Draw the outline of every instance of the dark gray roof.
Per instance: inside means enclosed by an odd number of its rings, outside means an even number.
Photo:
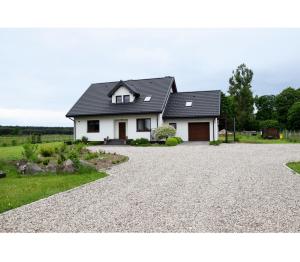
[[[98,115],[132,114],[162,112],[165,105],[169,89],[172,88],[173,92],[177,92],[175,81],[174,77],[165,77],[159,78],[133,80],[122,81],[132,88],[130,90],[139,95],[133,103],[121,104],[113,104],[109,96],[118,84],[120,81],[103,83],[92,84],[75,104],[67,114],[67,117],[81,116]],[[145,96],[151,96],[151,100],[148,102],[144,102]]]
[[[169,98],[166,108],[163,115],[163,118],[186,118],[199,117],[203,117],[220,116],[220,99],[221,91],[217,90],[213,91],[204,91],[188,92],[184,92],[172,93]],[[188,101],[192,101],[192,107],[186,107],[185,104]]]

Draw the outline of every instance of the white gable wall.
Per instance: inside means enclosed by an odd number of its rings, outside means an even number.
[[[133,102],[134,101],[134,97],[132,93],[131,94],[127,88],[122,86],[123,87],[121,87],[118,89],[117,90],[112,96],[112,103],[116,103],[116,96],[118,96],[129,95],[130,97],[130,102]]]

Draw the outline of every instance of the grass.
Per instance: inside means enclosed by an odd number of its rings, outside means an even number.
[[[287,166],[296,172],[300,175],[300,162],[289,162],[291,163],[287,163]]]
[[[7,146],[20,145],[28,142],[31,141],[31,136],[29,135],[20,135],[18,136],[0,136],[0,147]],[[71,135],[58,134],[54,134],[52,135],[41,135],[41,141],[44,143],[51,142],[55,142],[68,141],[72,140],[73,136]]]
[[[238,134],[240,133],[236,134],[236,142],[242,143],[246,143],[265,144],[281,144],[296,143],[300,143],[300,139],[299,141],[295,140],[281,139],[264,139],[259,135],[254,136],[250,135],[248,135]],[[233,135],[228,135],[228,142],[233,142]],[[219,140],[223,142],[225,141],[225,137],[224,135],[220,135],[219,138]]]
[[[14,146],[12,147],[4,147],[0,148],[0,170],[7,172],[7,177],[0,179],[0,213],[49,196],[81,185],[107,176],[107,174],[103,172],[99,172],[87,167],[83,167],[75,174],[48,174],[25,176],[19,174],[16,167],[13,163],[13,160],[17,160],[22,158],[22,146]],[[55,145],[60,143],[51,143]]]

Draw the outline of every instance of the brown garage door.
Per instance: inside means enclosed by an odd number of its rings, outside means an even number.
[[[193,123],[188,123],[188,129],[189,137],[189,141],[209,141],[209,123],[207,122],[197,122]]]

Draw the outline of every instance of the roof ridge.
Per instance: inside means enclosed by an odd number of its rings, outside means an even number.
[[[149,78],[133,79],[121,80],[121,81],[125,82],[129,81],[133,81],[148,80],[160,79],[167,78],[171,78],[175,79],[175,77],[171,76],[166,76],[164,77]],[[116,83],[120,81],[120,80],[115,80],[117,81],[100,82],[95,83],[91,83],[91,85],[98,84]]]
[[[184,93],[192,93],[207,92],[211,92],[220,91],[221,93],[221,90],[217,89],[215,90],[208,90],[194,91],[190,91],[176,92],[178,93],[177,94]],[[173,93],[174,94],[176,94],[177,93]]]

